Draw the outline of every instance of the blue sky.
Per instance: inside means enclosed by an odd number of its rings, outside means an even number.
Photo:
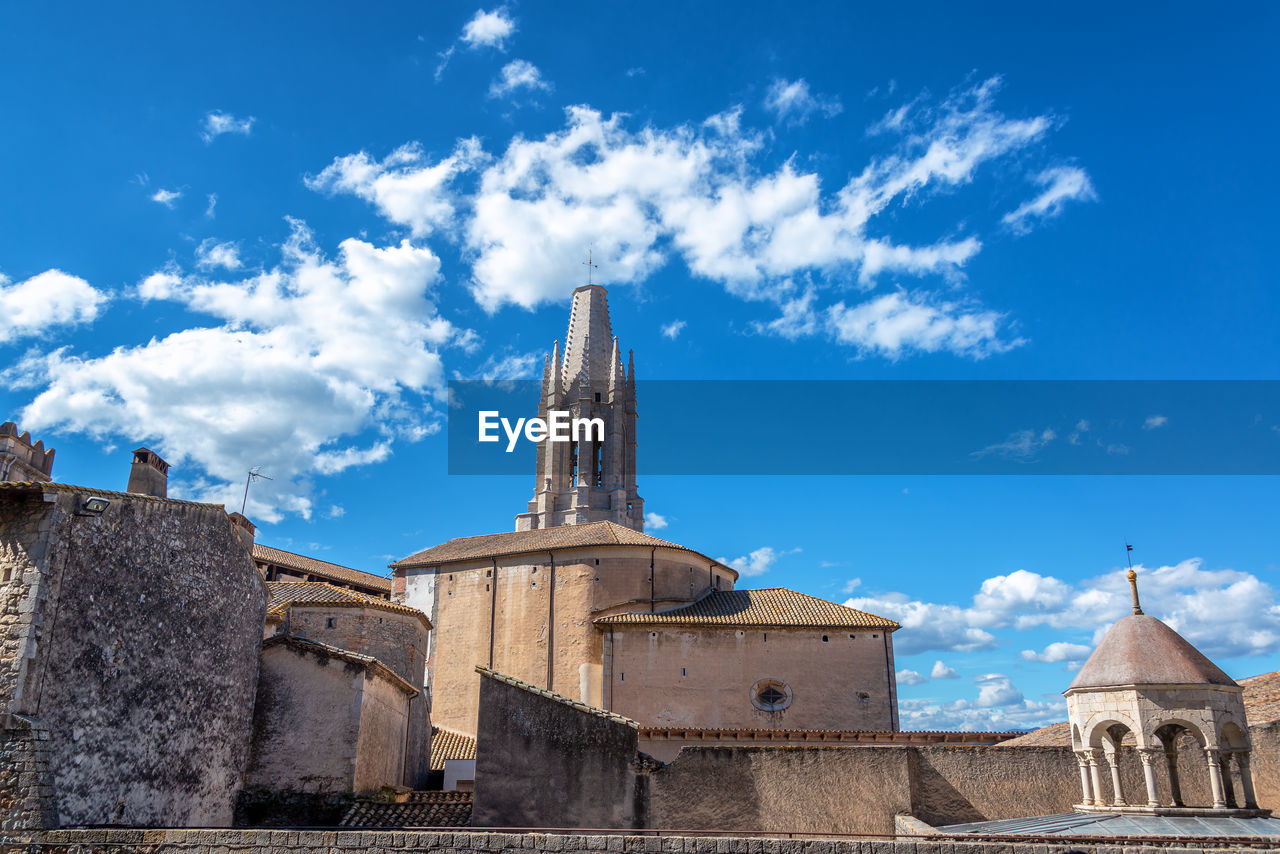
[[[447,477],[441,397],[447,379],[526,376],[566,326],[568,298],[591,246],[610,294],[615,330],[647,379],[1280,379],[1280,309],[1271,254],[1276,228],[1276,9],[1257,3],[1230,8],[988,5],[981,14],[950,5],[488,4],[388,4],[371,13],[336,4],[228,4],[202,11],[160,5],[10,8],[0,40],[0,303],[1,413],[56,447],[58,480],[122,488],[131,447],[145,443],[173,462],[173,493],[238,506],[244,470],[258,464],[276,480],[256,485],[249,508],[264,542],[366,569],[451,537],[508,529],[530,494],[532,477]],[[1124,608],[1123,538],[1135,543],[1148,604],[1238,677],[1280,668],[1276,479],[1264,477],[658,477],[640,483],[657,533],[742,566],[751,585],[786,585],[897,618],[905,727],[1023,727],[1059,719],[1072,664]]]

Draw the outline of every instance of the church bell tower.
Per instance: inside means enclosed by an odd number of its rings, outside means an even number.
[[[545,360],[538,416],[546,420],[550,410],[568,411],[571,419],[601,419],[605,426],[603,440],[584,437],[581,442],[542,442],[538,444],[535,491],[527,511],[515,517],[518,531],[609,520],[641,532],[644,526],[643,501],[636,492],[636,412],[634,363],[631,353],[624,371],[617,339],[613,336],[605,288],[591,283],[575,289],[563,355],[558,340]]]

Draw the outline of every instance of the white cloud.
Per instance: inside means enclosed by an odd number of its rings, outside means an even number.
[[[678,255],[693,275],[719,282],[736,297],[775,303],[782,315],[750,325],[755,331],[792,338],[820,334],[865,354],[893,359],[918,352],[947,352],[973,359],[1003,352],[1024,342],[1008,331],[1005,317],[962,292],[964,266],[982,250],[982,240],[962,221],[930,238],[896,239],[888,230],[919,235],[919,230],[897,224],[932,195],[969,185],[984,165],[1038,143],[1053,125],[1050,117],[1008,118],[994,107],[997,78],[957,90],[938,103],[919,97],[900,109],[894,130],[877,137],[884,149],[843,185],[825,190],[816,171],[805,171],[800,153],[780,165],[763,167],[767,134],[744,127],[740,104],[700,123],[634,128],[623,115],[605,116],[585,105],[567,108],[565,126],[539,137],[515,136],[502,153],[480,165],[463,181],[451,158],[427,159],[414,147],[412,156],[377,165],[363,154],[338,159],[312,186],[351,193],[372,201],[386,218],[424,234],[456,214],[462,227],[455,233],[472,260],[472,296],[489,313],[509,303],[529,308],[566,298],[575,281],[576,258],[587,245],[608,260],[609,281],[615,286],[643,280]],[[851,283],[870,291],[887,275],[941,276],[950,286],[946,292],[924,288],[824,304],[826,292]],[[405,194],[397,206],[373,193],[372,182],[386,173],[409,185],[421,174],[429,192]],[[520,63],[511,63],[510,83],[542,81]]]
[[[219,242],[212,238],[206,238],[196,247],[196,266],[202,269],[222,268],[233,271],[241,268],[242,262],[239,256],[239,248],[235,242]]]
[[[899,685],[915,686],[929,682],[929,678],[916,671],[908,669],[904,669],[896,672],[896,680]]]
[[[343,517],[345,514],[345,508],[340,505],[332,505],[326,513],[327,517],[334,519]]]
[[[1009,706],[1022,703],[1024,699],[1022,694],[1007,676],[997,673],[975,676],[975,682],[979,688],[979,694],[975,705],[985,708]]]
[[[1147,418],[1144,423],[1143,428],[1145,430],[1153,430],[1165,426],[1168,422],[1168,418],[1163,415],[1154,415]]]
[[[862,585],[862,580],[859,578],[851,578],[842,587],[842,592],[846,594],[851,594]]]
[[[1065,642],[1055,642],[1046,646],[1043,651],[1038,653],[1033,650],[1023,650],[1020,654],[1024,660],[1045,663],[1052,663],[1065,662],[1078,664],[1087,659],[1094,649],[1088,645]]]
[[[216,208],[218,200],[218,195],[215,193],[211,193],[207,195],[207,206],[204,214],[206,218],[213,219],[216,214]]]
[[[491,354],[477,371],[480,379],[490,382],[496,381],[535,378],[542,365],[544,353],[539,352],[530,352],[526,353],[508,353],[501,356]]]
[[[489,11],[479,10],[464,26],[460,40],[471,48],[489,47],[504,51],[506,40],[515,33],[516,27],[505,6]]]
[[[108,298],[106,294],[94,288],[85,280],[56,269],[51,269],[11,285],[9,278],[0,273],[0,323],[0,343],[27,337],[44,335],[55,327],[81,324],[93,321]]]
[[[1045,220],[1058,216],[1068,201],[1092,201],[1098,198],[1085,171],[1076,167],[1058,167],[1044,170],[1034,180],[1045,188],[1038,196],[1024,203],[1015,210],[1005,214],[1002,221],[1018,232],[1030,231],[1033,220]]]
[[[517,59],[507,64],[501,69],[499,78],[492,82],[488,94],[492,98],[508,96],[523,90],[532,91],[550,91],[551,85],[543,79],[538,68],[528,61]]]
[[[255,118],[251,116],[243,119],[238,118],[231,114],[217,110],[207,113],[204,119],[201,135],[206,144],[210,144],[219,136],[226,134],[246,136],[250,135]]]
[[[327,258],[314,245],[305,226],[296,222],[279,266],[239,280],[223,281],[166,270],[148,277],[137,289],[142,300],[175,300],[190,311],[219,319],[222,325],[188,329],[139,345],[118,347],[105,356],[81,356],[62,349],[25,361],[21,374],[45,386],[21,415],[30,426],[147,442],[175,465],[175,472],[204,472],[176,482],[173,491],[238,507],[245,471],[258,464],[276,480],[257,483],[250,497],[250,516],[273,522],[285,511],[310,516],[312,477],[388,458],[393,438],[415,438],[439,428],[430,406],[445,394],[440,349],[461,337],[459,330],[439,315],[431,298],[441,262],[431,251],[405,244],[380,248],[354,238],[343,241],[335,258]]]
[[[378,162],[364,151],[336,159],[318,175],[306,177],[305,183],[312,190],[330,193],[347,192],[371,203],[389,220],[409,227],[415,236],[425,236],[455,221],[457,201],[450,185],[458,176],[475,168],[485,157],[476,138],[460,140],[451,155],[429,165],[420,147],[415,144],[402,146]]]
[[[904,656],[935,649],[965,652],[994,648],[997,644],[996,636],[974,624],[967,610],[957,606],[912,600],[903,593],[886,594],[851,598],[845,602],[846,606],[896,620],[903,626],[894,636],[895,653]]]
[[[811,92],[808,84],[803,78],[793,81],[775,78],[768,89],[763,105],[780,120],[793,125],[803,124],[816,112],[820,112],[829,118],[839,114],[843,108],[838,98],[816,95]]]
[[[769,571],[779,558],[801,552],[800,548],[779,551],[771,547],[765,546],[732,560],[722,557],[717,558],[718,562],[737,570],[742,577],[758,576]]]
[[[687,324],[684,320],[675,320],[661,327],[661,334],[670,339],[675,340],[680,334]]]
[[[151,200],[167,207],[173,209],[177,200],[182,197],[182,191],[178,190],[171,190],[160,188],[150,196]]]
[[[1034,729],[1063,719],[1065,715],[1065,701],[1056,699],[1050,702],[1034,701],[1026,698],[1007,675],[996,673],[986,673],[973,678],[978,691],[976,698],[944,701],[929,698],[899,700],[900,726],[905,730],[1002,731]]]
[[[1004,318],[1000,313],[979,309],[966,309],[959,304],[896,292],[849,307],[840,301],[827,309],[826,321],[835,340],[855,346],[861,353],[879,355],[895,360],[908,353],[945,351],[977,359],[1006,351],[1023,343],[1022,339],[1001,338],[1001,328]]]
[[[942,660],[936,660],[930,672],[930,677],[935,680],[954,679],[960,678],[958,672],[953,668],[947,665]]]
[[[849,599],[845,605],[895,619],[904,626],[894,637],[895,651],[904,656],[935,649],[965,652],[993,648],[999,643],[996,630],[1026,631],[1039,627],[1074,630],[1096,644],[1114,621],[1130,612],[1131,601],[1125,573],[1119,569],[1073,584],[1024,569],[984,580],[968,606],[917,600],[897,591]],[[1137,564],[1144,611],[1161,619],[1211,658],[1231,658],[1280,652],[1280,609],[1275,588],[1250,573],[1229,569],[1205,570],[1201,558],[1195,558],[1150,570]],[[1233,614],[1231,621],[1223,621],[1221,614]]]
[[[655,512],[646,512],[645,519],[646,528],[656,531],[668,527],[668,521],[666,517]]]

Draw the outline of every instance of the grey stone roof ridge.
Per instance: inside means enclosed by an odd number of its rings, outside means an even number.
[[[304,651],[354,663],[372,670],[391,681],[411,696],[415,696],[420,692],[413,685],[375,657],[345,649],[321,642],[299,637],[289,634],[280,634],[267,639],[261,644],[263,650],[276,646],[285,645]]]
[[[518,679],[498,673],[482,665],[476,665],[476,672],[483,676],[571,707],[588,714],[627,726],[638,731],[641,727],[636,721],[618,714],[594,707],[559,694],[533,685]]]

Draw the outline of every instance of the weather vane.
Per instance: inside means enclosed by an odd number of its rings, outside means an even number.
[[[589,249],[589,257],[587,262],[583,262],[583,265],[588,267],[588,284],[592,284],[593,270],[599,266],[595,265],[592,260],[592,250]]]
[[[251,482],[260,479],[272,480],[274,479],[260,472],[261,466],[255,466],[247,472],[246,485],[242,504],[241,515],[244,515],[245,509],[247,505],[247,496]]]

